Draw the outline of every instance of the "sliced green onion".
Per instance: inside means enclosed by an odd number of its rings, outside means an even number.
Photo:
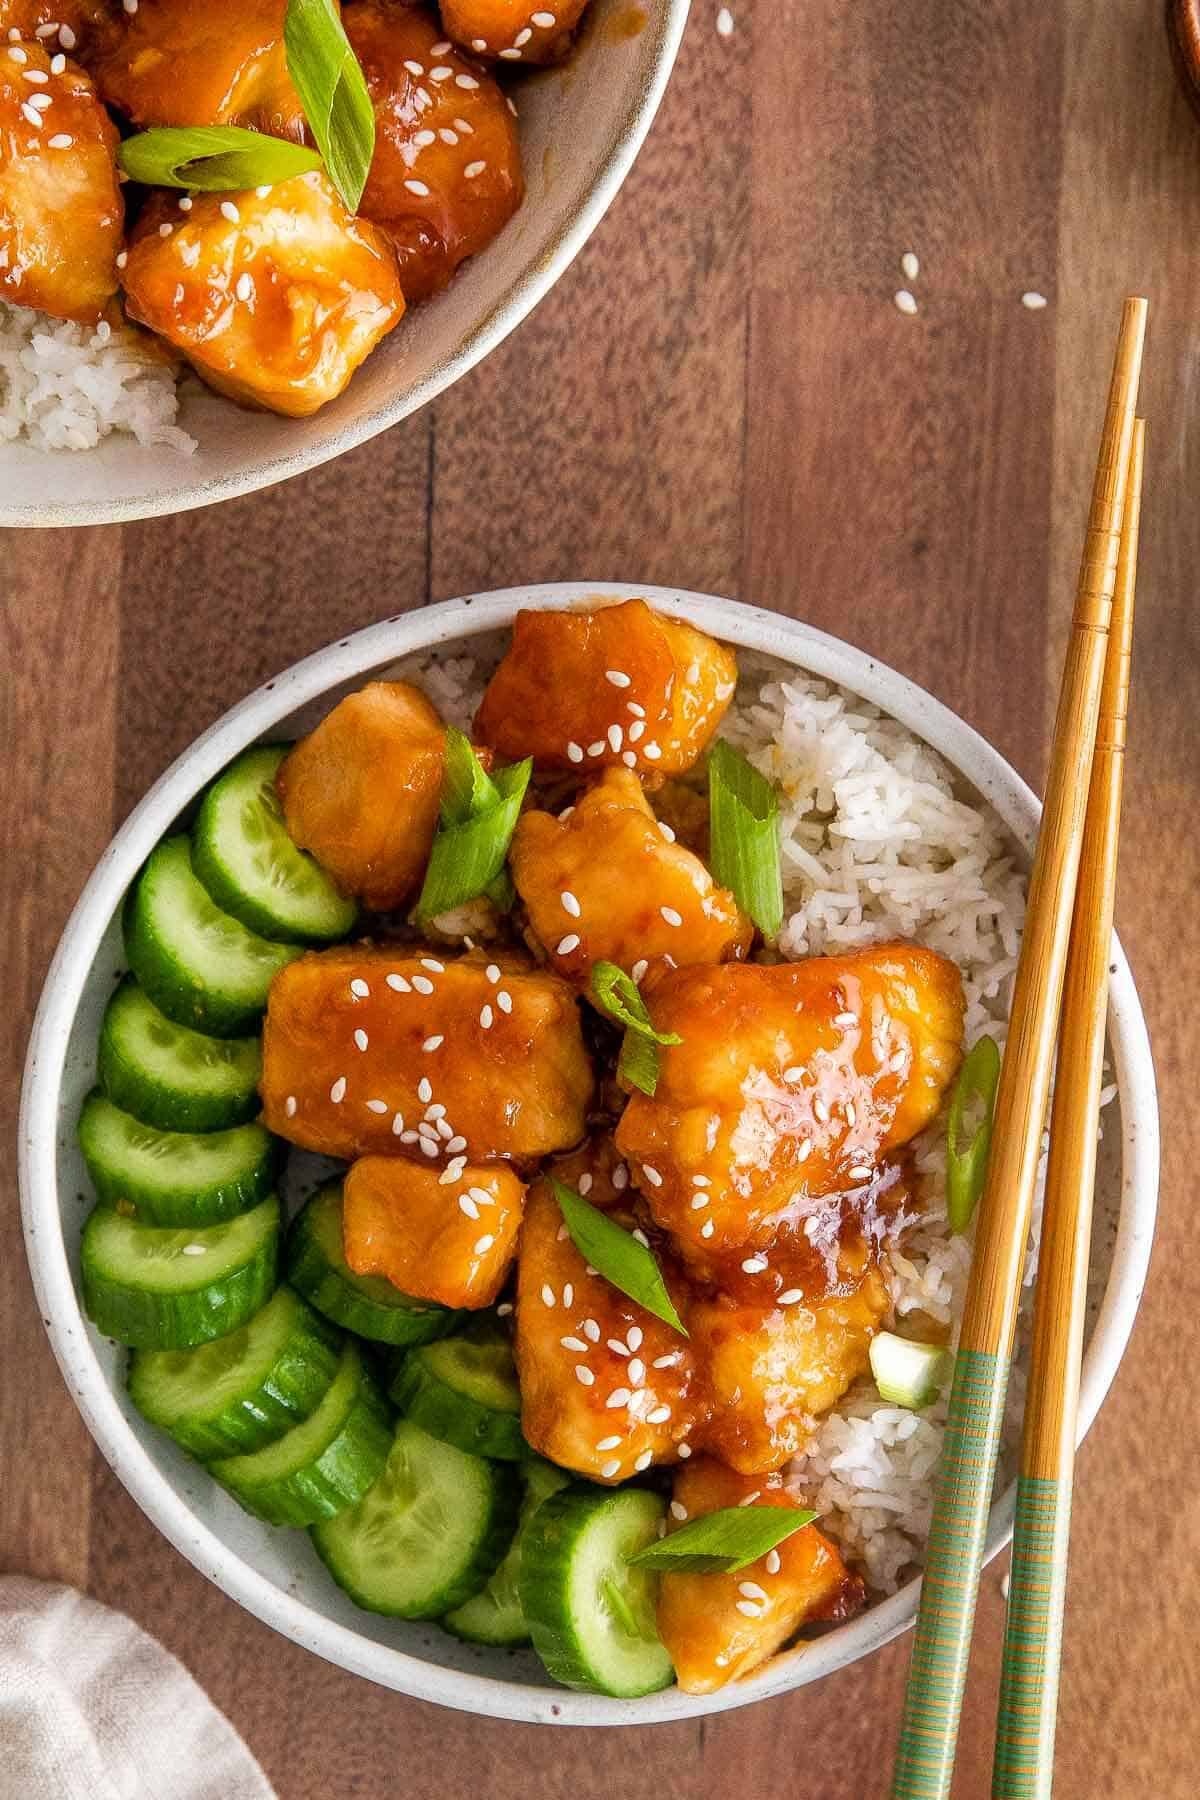
[[[890,1332],[881,1332],[870,1342],[869,1357],[873,1377],[881,1398],[914,1411],[926,1407],[936,1400],[949,1378],[953,1365],[953,1355],[945,1346],[909,1340]]]
[[[495,799],[487,801],[483,810],[458,822],[440,827],[435,835],[416,912],[420,918],[437,917],[485,894],[503,910],[512,905],[512,889],[505,870],[505,861],[532,769],[531,758],[483,777]]]
[[[320,155],[310,148],[237,126],[159,127],[125,138],[118,150],[118,164],[130,178],[149,186],[170,187],[208,192],[241,190],[270,185],[322,166]]]
[[[659,1045],[630,1028],[624,1034],[618,1060],[617,1073],[619,1079],[651,1097],[655,1094],[660,1070]]]
[[[375,141],[375,114],[364,76],[344,31],[334,0],[288,0],[284,26],[284,40],[289,74],[301,100],[307,121],[334,186],[351,213],[357,209],[372,161]]]
[[[738,1506],[700,1516],[627,1558],[631,1565],[655,1569],[665,1573],[734,1573],[755,1562],[796,1532],[811,1524],[819,1516],[814,1511],[762,1506]]]
[[[446,728],[443,782],[440,807],[442,822],[447,825],[460,823],[483,812],[500,800],[500,791],[489,777],[468,738],[457,728],[451,726]]]
[[[714,747],[709,757],[710,861],[715,879],[732,892],[742,908],[768,938],[777,934],[783,921],[783,905],[777,796],[774,787],[733,747],[721,739]]]
[[[984,1186],[991,1143],[993,1112],[1001,1061],[999,1047],[989,1035],[977,1041],[963,1062],[950,1105],[947,1124],[947,1214],[951,1230],[959,1234],[967,1229]],[[961,1144],[967,1107],[983,1110],[964,1149]]]
[[[587,1263],[620,1291],[686,1337],[687,1332],[675,1308],[654,1255],[644,1244],[556,1178],[550,1179],[571,1239]]]
[[[660,1032],[655,1029],[639,989],[630,975],[612,962],[601,960],[594,965],[591,974],[592,993],[600,1007],[619,1023],[656,1045],[678,1045],[683,1041],[678,1034]]]

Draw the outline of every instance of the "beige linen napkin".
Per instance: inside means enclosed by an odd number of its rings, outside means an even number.
[[[240,1737],[175,1657],[123,1615],[62,1585],[16,1576],[0,1577],[0,1800],[275,1800],[273,1789]]]

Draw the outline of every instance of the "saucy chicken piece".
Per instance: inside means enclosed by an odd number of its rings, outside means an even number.
[[[631,1186],[628,1167],[620,1157],[610,1132],[596,1132],[575,1149],[555,1158],[547,1172],[583,1197],[600,1210],[628,1209],[637,1196]]]
[[[0,299],[81,323],[97,322],[119,285],[116,258],[121,249],[124,213],[116,167],[118,135],[90,80],[77,65],[36,40],[5,46],[0,58]]]
[[[558,61],[569,51],[571,35],[585,8],[588,0],[553,0],[549,8],[544,0],[441,0],[441,21],[448,36],[480,56],[499,59],[509,63],[541,65]]]
[[[518,821],[510,852],[511,873],[534,930],[553,967],[568,979],[586,986],[593,962],[607,959],[628,971],[654,957],[671,957],[677,964],[714,963],[746,953],[754,928],[730,892],[717,886],[701,860],[661,828],[634,772],[622,768],[611,769],[564,815],[527,810]]]
[[[443,776],[445,732],[436,711],[420,690],[404,682],[373,682],[339,702],[320,724],[294,747],[278,770],[277,785],[288,833],[296,844],[312,853],[345,893],[360,898],[375,912],[398,908],[419,886],[435,832]]]
[[[295,417],[309,416],[343,391],[357,367],[403,315],[404,303],[390,246],[374,226],[348,213],[325,175],[316,171],[293,177],[264,191],[196,195],[185,212],[178,201],[161,194],[150,199],[133,236],[124,278],[128,314],[173,344],[216,390],[245,403]]]
[[[634,768],[653,781],[692,766],[714,733],[732,698],[737,677],[734,652],[687,624],[655,613],[643,600],[633,599],[592,612],[521,610],[516,615],[510,647],[488,684],[476,720],[476,736],[506,760],[532,755],[538,768],[593,773],[606,766]]]
[[[569,988],[551,974],[530,971],[510,958],[490,964],[470,957],[455,961],[385,946],[351,945],[303,956],[281,971],[271,985],[263,1038],[262,1115],[270,1129],[301,1147],[345,1160],[372,1153],[449,1159],[448,1168],[500,1157],[523,1163],[571,1146],[582,1138],[593,1076],[581,1034],[579,1008]]]
[[[372,1155],[356,1160],[345,1177],[343,1209],[345,1257],[357,1273],[382,1275],[407,1295],[438,1302],[448,1307],[477,1309],[490,1305],[500,1291],[514,1255],[523,1211],[524,1186],[507,1165],[465,1166],[452,1182],[445,1181],[445,1171],[431,1164],[418,1165],[401,1157]]]
[[[0,38],[11,41],[15,32],[19,40],[33,40],[44,45],[51,54],[62,50],[86,65],[90,52],[101,38],[115,28],[114,14],[107,0],[0,0]]]
[[[877,1267],[871,1266],[854,1293],[814,1302],[762,1307],[740,1304],[726,1295],[694,1302],[686,1313],[701,1384],[712,1408],[711,1420],[697,1434],[697,1440],[729,1466],[747,1473],[777,1469],[802,1450],[810,1435],[813,1417],[830,1409],[868,1365],[870,1344],[890,1305],[886,1285]]]
[[[847,1568],[835,1544],[812,1523],[793,1533],[763,1558],[734,1573],[665,1574],[660,1581],[657,1611],[657,1629],[674,1665],[679,1686],[687,1693],[706,1694],[760,1666],[807,1622],[843,1620],[857,1612],[865,1602],[864,1582]],[[668,1533],[701,1516],[745,1504],[806,1510],[804,1497],[788,1489],[779,1473],[760,1478],[737,1474],[708,1457],[697,1457],[676,1473]]]
[[[683,1042],[661,1050],[655,1096],[634,1093],[618,1125],[617,1142],[658,1223],[674,1235],[686,1255],[703,1261],[746,1246],[768,1256],[777,1232],[821,1235],[824,1196],[871,1186],[882,1153],[905,1143],[931,1121],[960,1062],[964,1008],[961,976],[954,964],[930,951],[902,943],[773,966],[728,963],[715,967],[650,970],[643,992],[656,1029],[677,1034]]]
[[[287,0],[144,0],[116,16],[120,22],[102,36],[92,64],[103,99],[139,126],[240,125],[299,142],[306,141],[306,125],[301,102],[288,73],[283,34]]]
[[[344,13],[345,29],[364,72],[376,115],[376,147],[359,211],[388,233],[394,247],[406,302],[420,301],[446,285],[461,262],[485,247],[516,212],[523,198],[524,184],[515,122],[497,85],[480,66],[453,49],[430,14],[395,0],[356,0]]]
[[[655,1463],[670,1462],[690,1453],[687,1440],[697,1423],[699,1401],[695,1390],[693,1360],[688,1340],[589,1269],[567,1233],[550,1184],[542,1179],[529,1189],[521,1240],[514,1348],[522,1396],[522,1431],[533,1448],[556,1463],[603,1484],[617,1484]],[[678,1305],[683,1296],[667,1265],[663,1273]]]

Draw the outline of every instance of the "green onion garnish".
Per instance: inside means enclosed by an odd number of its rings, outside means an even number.
[[[952,1098],[947,1121],[947,1214],[951,1230],[959,1234],[967,1229],[984,1185],[991,1142],[994,1103],[1000,1068],[1000,1051],[991,1036],[980,1037],[963,1062]],[[960,1147],[968,1107],[976,1119],[969,1144]]]
[[[944,1345],[932,1344],[906,1339],[890,1332],[879,1332],[870,1344],[869,1355],[873,1378],[881,1397],[891,1403],[915,1411],[935,1402],[949,1377],[953,1366],[953,1356]]]
[[[591,977],[592,992],[597,1004],[615,1020],[626,1027],[618,1064],[618,1076],[647,1095],[655,1094],[659,1070],[658,1046],[677,1045],[683,1041],[677,1034],[658,1032],[654,1027],[639,988],[630,975],[613,963],[601,960],[593,966]]]
[[[502,911],[513,904],[513,889],[504,864],[531,773],[532,759],[497,770],[492,777],[485,772],[469,742],[461,732],[447,728],[440,826],[433,843],[417,910],[419,918],[437,917],[485,894]]]
[[[150,186],[171,187],[207,192],[241,190],[270,185],[322,166],[320,156],[310,148],[236,126],[159,127],[136,134],[120,143],[117,163],[130,178]]]
[[[783,905],[777,797],[774,787],[734,748],[723,740],[715,744],[709,758],[710,860],[715,879],[731,891],[741,906],[767,938],[776,935],[783,921]]]
[[[289,74],[301,100],[307,120],[332,183],[351,213],[357,209],[372,161],[375,141],[375,114],[364,76],[347,38],[333,0],[288,0],[284,26],[284,40]]]
[[[626,1029],[618,1056],[617,1074],[619,1079],[651,1097],[655,1094],[660,1071],[659,1046],[631,1029]]]
[[[551,1177],[552,1186],[571,1238],[585,1261],[617,1289],[686,1337],[688,1335],[667,1290],[658,1262],[649,1248],[566,1185]]]
[[[814,1511],[750,1505],[720,1510],[698,1517],[626,1559],[632,1565],[654,1569],[666,1573],[734,1573],[755,1562],[799,1530],[811,1524],[819,1516]]]

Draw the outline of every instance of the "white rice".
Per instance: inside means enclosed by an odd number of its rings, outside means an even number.
[[[113,432],[130,434],[143,446],[164,446],[190,455],[196,441],[175,423],[178,409],[175,368],[146,349],[146,340],[129,327],[78,325],[0,301],[0,441],[24,440],[41,450],[86,450]]]

